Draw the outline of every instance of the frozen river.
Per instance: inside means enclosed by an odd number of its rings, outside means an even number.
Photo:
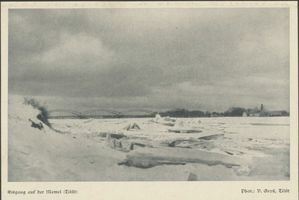
[[[290,131],[289,122],[289,117],[253,117],[231,118],[227,117],[221,118],[164,118],[160,117],[152,118],[90,119],[50,119],[53,129],[44,125],[44,129],[40,130],[31,126],[29,119],[38,122],[36,118],[38,111],[29,106],[21,104],[12,104],[9,115],[8,154],[8,181],[193,181],[248,180],[289,180],[289,149],[290,144],[289,135]]]
[[[126,152],[131,151],[127,144],[136,143],[141,145],[144,149],[138,148],[143,153],[148,153],[145,149],[150,149],[150,154],[157,154],[151,149],[158,149],[157,156],[164,156],[166,161],[170,161],[167,157],[171,157],[178,152],[184,152],[181,156],[185,156],[187,165],[197,166],[192,162],[188,163],[188,158],[198,154],[198,150],[205,152],[211,152],[234,158],[242,159],[248,164],[240,170],[233,170],[238,177],[219,173],[218,177],[206,177],[201,174],[202,180],[235,179],[255,179],[259,180],[280,179],[289,179],[289,117],[244,117],[240,118],[236,117],[225,117],[223,118],[173,118],[165,121],[165,118],[153,119],[148,118],[122,119],[76,119],[52,120],[53,126],[76,137],[84,136],[99,143],[107,143],[106,133],[113,134],[125,135],[125,139],[121,139],[121,148],[115,144],[111,147],[122,152]],[[144,163],[137,163],[135,167],[144,168]],[[166,154],[160,155],[159,149],[163,152],[168,147]],[[169,159],[175,162],[176,158]],[[186,166],[175,166],[183,168]],[[215,167],[215,173],[217,170],[217,166]]]

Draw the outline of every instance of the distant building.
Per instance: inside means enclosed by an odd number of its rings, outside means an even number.
[[[256,107],[257,108],[249,109],[248,108],[247,114],[248,116],[253,117],[259,117],[260,115],[260,110]]]
[[[290,114],[288,112],[284,111],[269,111],[268,114],[268,116],[287,116]]]
[[[283,110],[277,111],[269,111],[269,110],[265,108],[264,104],[261,104],[260,107],[256,107],[247,109],[238,107],[232,107],[225,111],[224,116],[233,116],[252,117],[267,117],[284,116],[289,116],[289,112]],[[211,116],[215,117],[216,115],[217,117],[217,113],[214,114],[214,111]]]
[[[268,113],[265,108],[263,104],[261,104],[260,107],[260,109],[256,108],[258,107],[252,109],[248,109],[247,114],[248,116],[255,117],[262,117],[269,116]]]
[[[243,117],[248,117],[246,116],[255,117],[266,117],[270,116],[268,117],[281,116],[289,116],[289,113],[286,111],[270,111],[262,110],[262,111],[255,109],[249,109],[249,110],[243,113]]]
[[[250,113],[249,116],[254,117],[260,117],[260,113]]]

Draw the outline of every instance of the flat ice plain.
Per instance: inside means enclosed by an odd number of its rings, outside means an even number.
[[[97,119],[50,119],[51,125],[61,133],[55,131],[45,126],[43,130],[31,127],[30,119],[37,121],[36,115],[40,112],[29,105],[22,104],[22,100],[9,98],[8,133],[8,181],[15,181],[224,181],[259,180],[263,181],[272,180],[289,180],[289,152],[290,148],[289,129],[289,117],[228,117],[206,118],[143,118]],[[171,127],[168,123],[172,123]]]

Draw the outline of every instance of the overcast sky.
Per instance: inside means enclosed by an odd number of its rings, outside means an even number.
[[[214,111],[225,110],[231,106],[255,107],[262,103],[269,109],[289,109],[289,9],[266,8],[202,9],[161,9],[61,9],[9,10],[9,93],[13,94],[37,96],[42,99],[52,108],[78,108],[83,109],[95,107],[120,109],[127,108],[142,108],[161,109],[182,108]]]

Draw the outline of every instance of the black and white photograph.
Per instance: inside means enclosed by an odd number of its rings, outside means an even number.
[[[290,181],[290,167],[290,9],[282,7],[211,7],[198,8],[163,7],[135,8],[62,8],[8,9],[8,129],[7,176],[8,182],[71,182],[192,181]]]

